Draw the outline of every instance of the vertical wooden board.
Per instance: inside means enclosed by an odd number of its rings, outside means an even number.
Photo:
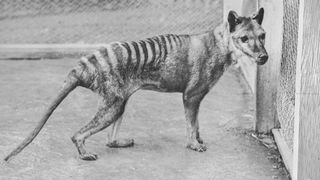
[[[272,97],[273,92],[271,87],[272,87],[271,81],[270,77],[267,76],[271,74],[271,72],[269,68],[265,66],[265,67],[258,66],[257,71],[257,77],[256,108],[256,123],[255,130],[259,133],[270,133],[271,131],[275,126],[275,121],[274,123],[275,116],[275,112],[276,112],[274,107],[274,100]]]
[[[276,115],[276,108],[277,88],[279,79],[280,65],[281,59],[283,24],[283,10],[282,1],[276,0],[260,0],[259,6],[265,9],[264,19],[262,25],[266,32],[266,42],[265,47],[269,55],[269,59],[267,63],[262,66],[258,66],[257,72],[257,76],[256,105],[257,112],[256,113],[256,131],[260,133],[269,133],[272,128],[278,127],[278,121]]]
[[[302,48],[301,57],[298,62],[301,74],[296,74],[301,81],[299,96],[300,100],[298,116],[299,124],[298,150],[297,179],[300,180],[316,180],[320,179],[320,58],[320,32],[319,34],[320,25],[319,21],[320,17],[320,13],[319,9],[320,5],[320,1],[316,0],[304,0],[303,12],[302,17],[303,15],[302,30]]]

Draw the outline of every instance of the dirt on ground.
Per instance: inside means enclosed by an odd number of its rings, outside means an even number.
[[[139,91],[129,100],[121,129],[120,136],[124,138],[132,138],[136,141],[134,147],[121,149],[111,149],[106,146],[109,128],[89,138],[86,143],[87,149],[98,154],[99,160],[91,162],[80,160],[77,155],[77,151],[70,139],[74,133],[91,120],[97,109],[98,96],[83,88],[78,88],[70,94],[56,110],[33,143],[8,163],[0,162],[0,179],[123,179],[175,179],[253,180],[287,179],[286,174],[270,156],[270,150],[264,146],[251,136],[253,123],[254,105],[252,96],[245,84],[240,73],[236,69],[230,68],[202,102],[199,117],[201,135],[209,149],[205,152],[201,153],[185,149],[186,141],[185,132],[186,128],[181,93],[162,93],[150,91]],[[21,61],[0,61],[0,155],[1,159],[21,142],[36,125],[47,106],[60,88],[69,69],[75,65],[76,59],[62,59],[60,60]]]

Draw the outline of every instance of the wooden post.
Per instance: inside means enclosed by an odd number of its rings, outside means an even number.
[[[268,67],[258,66],[257,69],[257,78],[256,105],[256,123],[255,128],[256,132],[261,133],[270,133],[272,129],[276,127],[275,122],[276,116],[275,118],[276,109],[274,103],[276,101],[276,97],[274,95],[274,91],[273,91],[271,82],[268,76],[270,73]]]
[[[258,8],[263,7],[265,11],[264,19],[262,25],[266,32],[266,43],[265,47],[269,55],[269,61],[264,65],[255,67],[254,71],[256,72],[255,76],[255,91],[253,91],[255,96],[256,106],[256,120],[254,126],[256,132],[261,133],[271,133],[271,129],[279,126],[279,124],[276,115],[276,97],[281,58],[282,40],[282,6],[282,1],[276,0],[259,0],[261,1],[253,0],[243,0],[243,14],[247,16],[251,16],[252,14],[257,12]],[[275,8],[274,3],[278,4]]]
[[[296,77],[296,91],[295,104],[296,108],[295,113],[295,137],[294,150],[293,171],[292,180],[320,180],[320,35],[319,33],[320,25],[319,21],[320,17],[320,0],[300,0],[299,23],[298,48],[298,53]]]

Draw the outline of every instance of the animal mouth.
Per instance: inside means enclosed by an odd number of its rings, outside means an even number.
[[[256,61],[256,62],[258,65],[262,65],[266,63],[268,59],[268,56],[266,55],[260,55]]]

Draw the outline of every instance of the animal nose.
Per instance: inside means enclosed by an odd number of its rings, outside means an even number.
[[[258,56],[258,61],[256,62],[260,65],[262,65],[266,63],[268,59],[268,55],[264,54],[262,54]]]

